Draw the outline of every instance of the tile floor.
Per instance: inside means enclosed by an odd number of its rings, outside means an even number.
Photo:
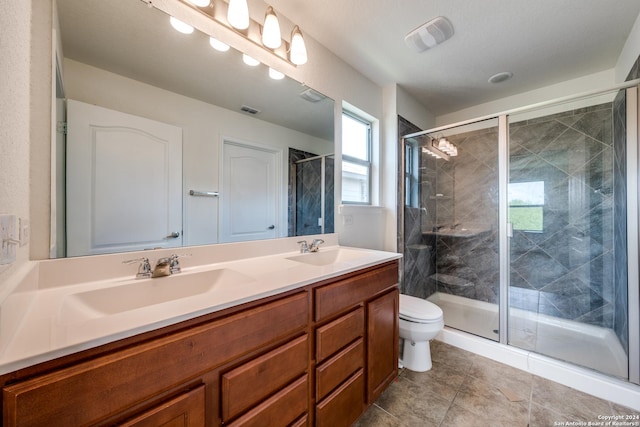
[[[602,421],[598,416],[613,415],[640,415],[640,413],[594,397],[567,387],[438,341],[431,343],[433,369],[422,374],[403,369],[397,381],[393,383],[358,421],[356,427],[449,427],[453,426],[476,427],[520,426],[541,427],[567,425],[590,425]],[[627,425],[640,425],[640,420],[636,419]]]

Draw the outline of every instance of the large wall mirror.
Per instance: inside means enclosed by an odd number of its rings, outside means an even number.
[[[288,77],[279,80],[270,78],[267,65],[246,66],[239,51],[220,52],[210,47],[209,36],[197,31],[184,35],[171,27],[168,15],[140,0],[55,0],[59,24],[57,120],[63,123],[53,144],[53,161],[51,257],[63,257],[252,240],[333,232],[333,195],[334,101]]]

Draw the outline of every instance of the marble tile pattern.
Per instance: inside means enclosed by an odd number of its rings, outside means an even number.
[[[498,198],[498,135],[496,126],[485,129],[449,136],[449,140],[458,146],[458,156],[447,162],[422,154],[420,161],[420,193],[421,209],[405,208],[405,236],[407,247],[423,245],[430,248],[430,266],[419,266],[420,272],[406,271],[406,277],[420,282],[407,282],[405,292],[415,296],[427,297],[437,291],[497,304],[499,295]],[[454,223],[466,228],[475,228],[483,231],[470,237],[422,234],[440,226],[451,227]],[[418,260],[409,252],[409,263]],[[458,280],[439,280],[439,277],[450,277]]]
[[[616,219],[614,198],[618,195],[624,171],[613,166],[624,153],[614,154],[614,107],[609,103],[513,123],[510,127],[510,182],[544,181],[543,232],[515,231],[511,241],[510,306],[609,328],[615,327],[620,337],[626,333],[626,298],[622,289],[625,277],[616,277],[614,262],[615,245],[614,230],[621,236],[627,231],[620,227],[621,213]],[[405,208],[405,246],[416,250],[406,250],[404,292],[424,298],[436,291],[450,293],[496,304],[499,297],[498,196],[498,143],[497,128],[493,127],[448,137],[459,147],[459,156],[448,162],[422,155],[420,166],[420,190],[421,208]],[[471,237],[421,235],[421,231],[428,231],[437,225],[449,226],[457,223],[467,228],[477,228],[485,231]],[[470,286],[452,286],[438,282],[434,273],[457,277]],[[431,265],[417,265],[427,259]],[[424,247],[431,248],[428,256]]]
[[[398,378],[380,397],[356,423],[355,427],[420,427],[515,426],[544,427],[573,422],[577,425],[598,422],[599,415],[638,415],[638,412],[592,396],[570,388],[438,341],[431,341],[433,368],[429,372],[418,373],[403,369]]]
[[[420,209],[404,206],[405,197],[399,184],[398,186],[398,217],[404,216],[404,229],[402,222],[398,221],[397,239],[398,243],[398,252],[403,254],[403,259],[400,265],[399,273],[402,292],[424,298],[436,291],[426,289],[427,278],[435,272],[435,253],[424,245],[422,239]],[[422,131],[421,129],[402,117],[398,115],[398,153],[403,156],[404,150],[402,142],[402,136]],[[404,171],[402,167],[398,167],[397,183],[404,182]],[[408,251],[407,247],[413,248]],[[418,186],[423,187],[423,183]]]
[[[515,230],[511,241],[510,306],[612,329],[616,305],[616,290],[614,276],[614,196],[616,192],[614,174],[613,119],[612,104],[608,103],[511,124],[510,129],[510,182],[544,181],[543,231],[539,232]]]
[[[288,236],[319,234],[323,231],[317,221],[321,216],[322,192],[321,194],[322,164],[321,159],[295,164],[296,161],[316,156],[315,154],[304,152],[300,150],[289,148],[289,202],[288,207],[289,225]],[[333,158],[327,158],[325,166],[325,207],[325,233],[332,233],[334,229],[334,216],[333,211],[334,195],[334,166],[335,162]]]
[[[613,315],[613,328],[623,347],[627,353],[629,344],[628,339],[628,271],[627,266],[628,262],[627,247],[627,192],[626,177],[627,173],[626,136],[626,91],[620,91],[613,102],[613,125],[614,129],[613,152],[614,163],[613,167],[614,173],[614,226],[613,235],[615,256],[614,260]]]

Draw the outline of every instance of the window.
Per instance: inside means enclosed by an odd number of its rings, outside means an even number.
[[[354,204],[370,204],[371,178],[371,123],[343,111],[342,118],[342,202]]]
[[[414,140],[406,140],[405,143],[405,205],[412,207],[419,207],[418,198],[419,181],[418,176],[418,143]]]
[[[520,230],[528,232],[543,232],[544,183],[544,181],[536,181],[532,182],[509,183],[508,190],[509,212],[509,220],[512,224],[514,230]]]

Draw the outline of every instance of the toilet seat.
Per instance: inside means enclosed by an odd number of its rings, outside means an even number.
[[[401,294],[399,304],[399,317],[404,320],[416,323],[433,323],[441,321],[443,317],[443,310],[435,304],[420,298],[415,297],[403,294]]]

